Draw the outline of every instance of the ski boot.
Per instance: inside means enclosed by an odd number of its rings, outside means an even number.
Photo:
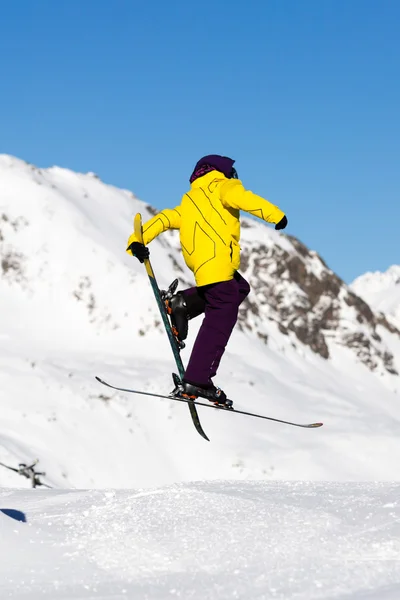
[[[183,292],[175,293],[178,283],[178,279],[175,279],[166,291],[162,290],[160,291],[161,297],[165,304],[167,312],[170,318],[172,331],[177,341],[179,348],[181,349],[185,347],[183,340],[187,339],[188,331],[188,315],[187,308]]]
[[[173,373],[173,379],[175,384],[175,388],[171,394],[171,395],[194,400],[198,398],[204,398],[211,402],[216,406],[222,407],[228,409],[233,409],[233,402],[227,398],[226,394],[219,388],[213,385],[206,387],[202,387],[185,381],[181,381],[177,375]]]

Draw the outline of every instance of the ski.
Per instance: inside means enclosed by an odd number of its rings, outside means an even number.
[[[288,421],[249,412],[225,407],[222,405],[217,405],[210,403],[206,403],[195,400],[192,400],[170,395],[166,395],[143,391],[118,387],[110,384],[96,376],[96,380],[102,384],[108,387],[121,392],[130,393],[164,399],[185,403],[191,406],[196,405],[215,409],[237,414],[249,416],[255,418],[263,419],[293,426],[303,428],[308,428],[308,429],[321,427],[324,424],[320,422],[315,423],[303,424]]]
[[[180,354],[181,345],[179,343],[173,332],[168,318],[165,304],[160,292],[152,266],[149,258],[144,260],[144,263],[149,279],[168,337],[180,377],[182,379],[185,371]],[[191,417],[194,425],[197,431],[205,440],[209,441],[209,440],[201,425],[195,404],[190,400],[188,404]],[[141,214],[137,213],[134,220],[134,230],[136,237],[140,243],[143,243],[142,222]]]

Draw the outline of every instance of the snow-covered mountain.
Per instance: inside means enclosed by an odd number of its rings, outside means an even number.
[[[393,265],[385,272],[369,272],[357,278],[351,286],[354,292],[366,300],[375,311],[379,311],[387,314],[391,320],[395,320],[397,327],[400,327],[400,265]]]
[[[301,430],[209,410],[200,411],[201,420],[212,441],[207,445],[192,429],[186,405],[108,391],[94,380],[95,374],[127,387],[165,392],[171,389],[172,356],[143,266],[124,252],[136,211],[146,219],[154,210],[126,191],[104,184],[93,174],[80,174],[56,167],[42,170],[5,154],[0,157],[0,409],[0,461],[8,465],[38,457],[50,484],[60,487],[126,487],[156,485],[191,479],[241,478],[396,479],[400,453],[398,395],[400,388],[400,333],[396,325],[372,309],[333,273],[318,255],[296,239],[276,232],[261,222],[243,217],[243,271],[253,288],[223,360],[217,381],[240,408],[291,420],[326,422],[322,430]],[[183,261],[176,232],[167,232],[151,244],[151,257],[161,288],[178,276],[182,287],[194,282]],[[24,482],[13,472],[0,469],[0,484],[18,485]],[[182,353],[185,363],[200,322],[192,321],[188,346]]]
[[[275,322],[281,333],[290,337],[295,346],[304,345],[325,359],[334,358],[339,347],[347,348],[354,357],[376,373],[399,374],[400,366],[399,355],[396,361],[389,339],[400,338],[400,330],[389,324],[383,315],[374,313],[368,304],[353,292],[336,274],[331,271],[319,255],[291,236],[276,236],[261,223],[245,220],[242,238],[244,246],[242,270],[251,283],[254,291],[242,313],[244,329],[252,331],[264,339],[268,339],[268,328],[265,324],[267,320]]]

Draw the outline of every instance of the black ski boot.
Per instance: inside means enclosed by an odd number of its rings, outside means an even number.
[[[170,316],[174,333],[180,341],[186,340],[188,333],[188,320],[189,320],[186,301],[183,292],[178,292],[169,299],[167,310]]]
[[[171,284],[167,290],[160,290],[161,297],[165,304],[166,310],[170,318],[172,331],[177,341],[180,348],[184,348],[185,346],[183,340],[187,338],[188,332],[188,316],[186,304],[183,292],[175,293],[178,285],[178,279],[175,279]]]
[[[227,398],[225,392],[219,388],[213,385],[206,387],[201,387],[185,381],[182,381],[179,392],[179,396],[193,399],[200,398],[206,399],[217,406],[222,406],[229,409],[233,408],[233,402]]]
[[[187,338],[188,332],[188,321],[205,312],[205,300],[203,295],[197,290],[193,290],[188,294],[182,291],[175,293],[178,285],[178,279],[175,279],[166,291],[161,291],[161,297],[165,303],[166,309],[171,321],[172,330],[180,348],[186,347],[183,341]]]

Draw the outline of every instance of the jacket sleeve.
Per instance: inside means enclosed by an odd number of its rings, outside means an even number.
[[[264,220],[269,223],[277,224],[286,215],[279,208],[263,198],[250,191],[245,189],[241,181],[232,179],[225,182],[222,186],[220,195],[222,204],[226,207],[245,211]]]
[[[149,244],[152,240],[160,234],[169,229],[180,229],[181,217],[180,207],[179,206],[173,209],[165,209],[143,224],[143,241],[145,245]],[[127,247],[128,249],[132,242],[137,242],[139,241],[133,232],[132,233],[128,240]],[[127,250],[127,252],[131,252]]]

